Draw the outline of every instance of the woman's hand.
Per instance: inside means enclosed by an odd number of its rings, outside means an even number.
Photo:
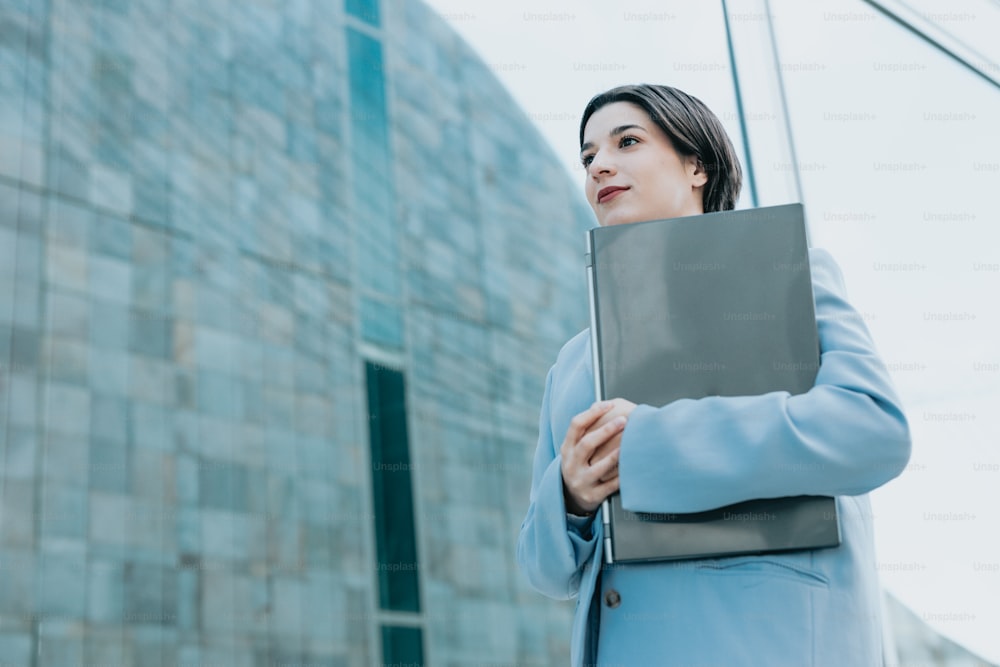
[[[619,416],[623,416],[627,419],[636,407],[635,403],[621,398],[609,399],[612,404],[612,408],[600,417],[590,430],[595,430],[600,428],[607,424]],[[603,458],[613,451],[617,452],[620,448],[622,432],[620,431],[596,450],[592,457],[594,461],[599,460]],[[613,473],[617,477],[617,458]]]
[[[574,416],[570,424],[560,450],[562,475],[566,508],[570,513],[581,515],[592,513],[610,495],[618,490],[617,467],[620,443],[620,434],[626,424],[625,407],[617,402],[623,399],[593,404],[589,409]],[[594,454],[600,449],[602,454],[598,457]]]

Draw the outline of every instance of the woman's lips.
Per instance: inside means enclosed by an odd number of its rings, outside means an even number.
[[[605,203],[613,199],[622,193],[628,190],[628,188],[615,186],[602,189],[598,195],[598,203]]]

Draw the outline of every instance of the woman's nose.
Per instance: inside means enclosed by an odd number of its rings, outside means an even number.
[[[596,176],[598,174],[614,173],[616,167],[615,166],[607,153],[601,152],[593,156],[593,158],[589,166],[589,171],[592,176]]]

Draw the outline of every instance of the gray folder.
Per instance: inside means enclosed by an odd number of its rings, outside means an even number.
[[[819,366],[819,346],[802,205],[793,204],[589,229],[587,258],[596,395],[599,399],[619,397],[658,407],[683,397],[758,395],[781,390],[797,395],[812,388]],[[753,500],[694,514],[649,514],[626,511],[617,493],[604,502],[605,560],[609,563],[728,556],[838,546],[841,540],[834,497],[802,496]]]

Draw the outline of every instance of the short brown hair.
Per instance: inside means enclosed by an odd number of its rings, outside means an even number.
[[[637,105],[649,114],[650,118],[667,135],[677,153],[683,156],[696,156],[706,171],[708,178],[703,190],[703,209],[705,213],[734,209],[742,186],[742,170],[734,147],[718,117],[700,100],[675,88],[663,85],[639,84],[616,87],[595,96],[586,105],[580,124],[580,144],[582,148],[585,127],[590,117],[602,107],[615,102],[627,102]]]

